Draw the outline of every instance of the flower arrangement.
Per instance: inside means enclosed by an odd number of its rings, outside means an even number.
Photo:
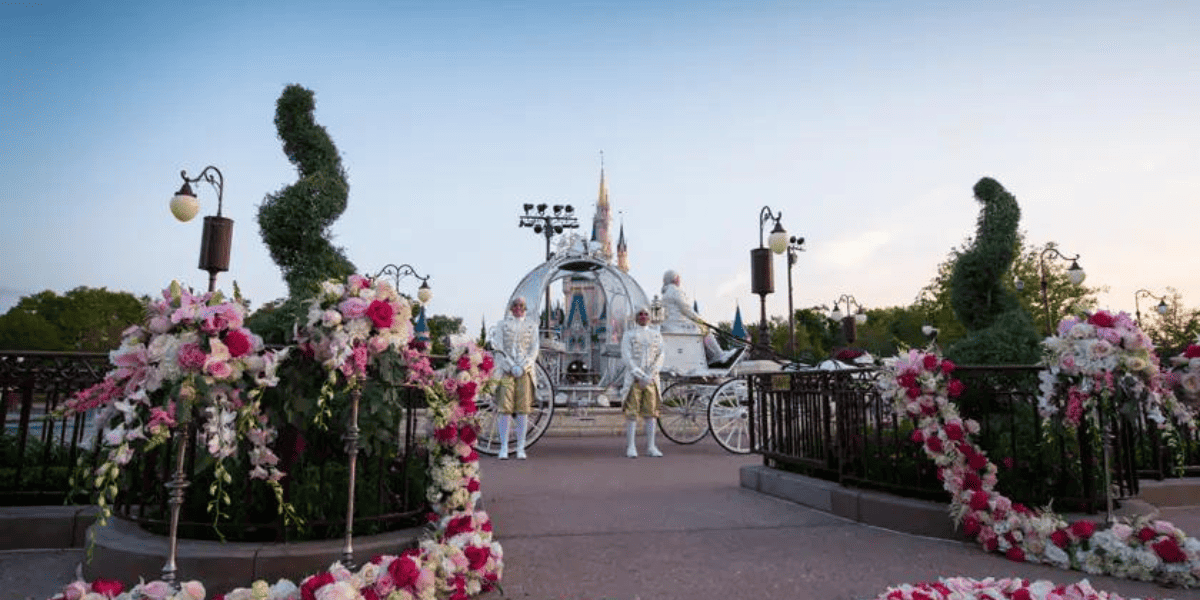
[[[215,471],[209,510],[218,521],[222,505],[229,502],[221,487],[231,480],[225,464],[245,443],[249,462],[248,477],[265,481],[274,488],[282,513],[289,514],[278,482],[284,474],[276,468],[278,459],[269,446],[276,434],[259,405],[263,390],[277,384],[276,368],[287,352],[265,351],[261,338],[242,326],[247,310],[239,294],[227,302],[220,292],[195,295],[174,282],[162,292],[162,299],[148,303],[146,323],[132,326],[123,333],[121,346],[109,354],[114,367],[101,382],[76,394],[60,407],[60,417],[98,409],[97,418],[102,425],[102,449],[107,450],[105,461],[91,475],[101,511],[98,521],[103,524],[111,514],[111,505],[117,494],[122,470],[134,457],[168,441],[174,431],[189,424],[196,415],[202,420],[200,430]]]
[[[1060,412],[1057,400],[1064,397],[1063,420],[1068,426],[1076,427],[1083,418],[1096,418],[1096,407],[1110,414],[1119,411],[1131,414],[1143,413],[1169,436],[1175,431],[1171,421],[1195,430],[1196,424],[1190,410],[1175,397],[1161,370],[1150,339],[1126,313],[1111,314],[1105,311],[1098,311],[1083,318],[1067,317],[1059,323],[1057,334],[1044,340],[1046,368],[1040,373],[1039,411],[1046,417]]]
[[[424,362],[420,346],[413,344],[412,305],[383,278],[371,279],[354,273],[344,281],[328,280],[322,283],[317,294],[309,301],[306,321],[295,334],[295,342],[304,358],[316,360],[325,375],[316,399],[315,421],[324,423],[331,414],[330,403],[335,393],[353,390],[364,384],[369,364],[391,376],[390,361],[412,367]],[[427,368],[410,368],[407,376],[414,380],[430,375]]]
[[[1017,578],[987,579],[980,580],[960,577],[940,579],[937,583],[929,582],[892,587],[878,596],[877,600],[1124,600],[1121,595],[1096,589],[1085,579],[1069,585],[1057,585],[1045,580],[1031,581]]]
[[[936,354],[910,350],[907,354],[885,360],[886,375],[878,382],[883,396],[891,401],[897,414],[911,418],[915,426],[911,437],[938,466],[938,476],[950,497],[950,514],[966,535],[978,541],[988,552],[997,552],[1016,562],[1037,562],[1099,574],[1105,574],[1191,587],[1200,584],[1200,541],[1186,536],[1171,524],[1161,521],[1137,521],[1117,524],[1100,532],[1092,521],[1081,520],[1070,523],[1052,511],[1031,509],[1012,501],[995,490],[997,468],[970,439],[979,429],[978,422],[960,417],[953,399],[965,391],[962,382],[952,377],[956,365]]]
[[[214,596],[214,600],[321,600],[329,599],[398,600],[463,600],[498,587],[504,563],[501,545],[493,539],[490,517],[476,506],[480,496],[479,457],[473,446],[477,430],[475,397],[491,385],[492,356],[472,344],[453,349],[447,368],[423,375],[430,411],[428,446],[430,453],[431,483],[427,494],[433,508],[430,533],[415,547],[394,555],[376,556],[356,571],[336,562],[325,571],[302,578],[299,585],[284,579],[272,585],[260,580],[247,587]],[[52,600],[204,600],[204,587],[194,580],[175,587],[160,581],[142,583],[125,593],[120,582],[99,579],[90,584],[77,580]]]
[[[1173,387],[1179,395],[1194,407],[1200,406],[1200,338],[1198,338],[1197,343],[1191,344],[1180,354],[1171,359],[1173,368],[1168,374]]]

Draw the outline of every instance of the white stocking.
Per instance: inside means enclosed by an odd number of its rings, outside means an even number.
[[[517,438],[516,458],[522,460],[526,458],[526,454],[525,450],[526,444],[526,433],[528,418],[528,414],[517,414],[515,417],[515,422]]]
[[[626,435],[627,441],[626,456],[630,458],[635,458],[638,456],[635,444],[636,430],[637,424],[636,420],[631,419],[626,421]]]
[[[663,455],[656,446],[655,440],[657,425],[656,418],[645,418],[645,429],[647,437],[647,441],[646,454],[652,457],[660,457]]]
[[[501,445],[498,458],[502,460],[507,459],[509,450],[508,433],[510,416],[506,414],[501,414],[497,424],[497,433],[501,441]]]

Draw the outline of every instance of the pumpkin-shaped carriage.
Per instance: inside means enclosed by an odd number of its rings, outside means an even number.
[[[625,372],[619,344],[626,327],[631,325],[636,307],[649,306],[655,322],[661,322],[663,311],[657,296],[652,302],[638,283],[627,273],[609,262],[598,252],[590,251],[586,242],[578,241],[572,246],[563,248],[548,260],[534,268],[518,283],[506,306],[518,297],[525,299],[531,319],[543,314],[551,285],[562,281],[565,301],[560,313],[542,322],[533,411],[526,421],[526,446],[534,444],[549,428],[557,406],[579,408],[620,404],[618,394]],[[717,442],[728,451],[747,454],[750,450],[746,380],[733,376],[745,353],[745,345],[739,345],[724,362],[710,366],[705,355],[703,334],[698,328],[693,331],[663,330],[664,360],[660,372],[662,407],[657,427],[668,439],[681,444],[694,444],[712,432]],[[497,454],[501,446],[499,419],[493,399],[485,395],[478,399],[480,426],[476,449],[484,454]],[[510,428],[506,435],[514,439],[517,433]]]

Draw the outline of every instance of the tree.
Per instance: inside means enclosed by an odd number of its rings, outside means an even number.
[[[450,348],[447,343],[447,336],[465,334],[462,318],[442,315],[434,315],[427,317],[426,322],[429,328],[432,343],[431,354],[444,355],[449,353]]]
[[[119,347],[122,332],[130,326],[143,320],[148,297],[139,298],[127,292],[111,292],[104,288],[91,288],[82,285],[61,296],[49,290],[21,298],[0,320],[0,348],[14,350],[107,351]]]
[[[1168,310],[1162,314],[1152,308],[1143,312],[1140,325],[1154,343],[1162,364],[1167,365],[1170,358],[1178,355],[1184,351],[1189,344],[1194,344],[1200,334],[1200,310],[1183,308],[1182,295],[1176,288],[1168,287],[1163,299]]]

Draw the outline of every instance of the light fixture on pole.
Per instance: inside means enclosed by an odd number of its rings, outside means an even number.
[[[216,216],[205,216],[199,261],[199,268],[209,273],[209,292],[215,291],[217,273],[228,270],[230,258],[232,240],[233,220],[222,216],[223,200],[223,174],[214,166],[206,166],[196,178],[189,178],[185,170],[180,172],[184,183],[170,202],[170,210],[175,217],[182,222],[190,221],[199,212],[199,202],[190,184],[201,181],[209,182],[218,192],[218,209]]]
[[[774,292],[772,254],[782,254],[788,247],[788,237],[780,221],[783,212],[775,213],[765,205],[760,212],[759,222],[760,234],[760,246],[751,250],[752,293],[759,295],[761,308],[758,343],[754,353],[757,358],[763,356],[770,347],[765,304],[765,296]],[[765,246],[764,244],[764,227],[769,220],[774,220],[774,227]]]
[[[414,268],[408,264],[398,265],[392,264],[388,264],[377,273],[374,278],[377,279],[386,275],[393,277],[393,287],[398,290],[400,280],[407,276],[411,276],[422,281],[418,289],[417,296],[419,303],[423,305],[428,304],[432,297],[432,291],[428,283],[429,276],[422,276],[416,272]]]
[[[843,294],[833,302],[833,307],[829,316],[830,319],[841,324],[842,330],[848,344],[852,344],[856,339],[856,324],[866,324],[868,317],[861,304],[851,295]],[[840,307],[843,303],[847,311],[843,314]]]
[[[1078,263],[1079,255],[1077,254],[1073,257],[1068,257],[1063,254],[1054,245],[1050,245],[1039,254],[1040,286],[1046,321],[1045,326],[1047,338],[1053,335],[1053,325],[1048,295],[1048,274],[1046,266],[1046,259],[1049,254],[1053,258],[1072,261],[1067,271],[1068,280],[1074,285],[1080,285],[1085,278],[1085,273]]]
[[[545,260],[549,261],[552,255],[550,250],[552,237],[557,234],[561,234],[566,229],[574,229],[579,227],[578,221],[574,214],[574,209],[572,205],[554,205],[525,203],[522,207],[524,212],[519,217],[519,227],[527,227],[532,229],[535,234],[544,236],[546,245]],[[550,326],[550,289],[547,285],[544,308],[541,312],[544,317],[543,328],[548,330]]]
[[[1155,310],[1161,315],[1166,315],[1169,309],[1169,307],[1165,300],[1165,296],[1158,296],[1147,290],[1140,289],[1135,292],[1135,312],[1136,322],[1139,328],[1141,327],[1141,319],[1139,301],[1140,297],[1149,297],[1160,300]]]
[[[793,295],[792,268],[797,260],[797,256],[798,252],[804,251],[804,238],[793,236],[789,238],[787,248],[788,272],[788,311],[789,333],[789,356],[794,358],[796,354],[795,313],[793,305]]]

